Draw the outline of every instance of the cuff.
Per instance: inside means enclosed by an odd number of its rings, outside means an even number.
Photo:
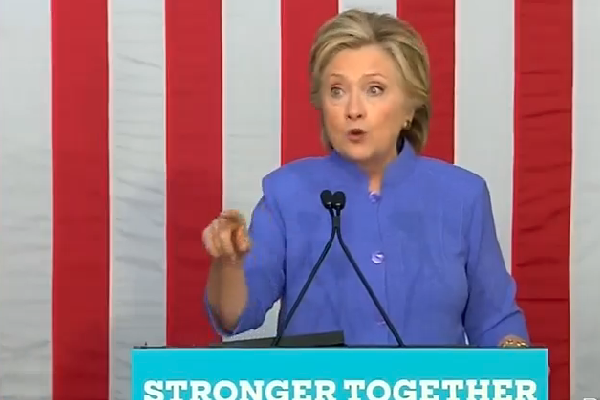
[[[515,343],[523,342],[528,346],[530,346],[530,339],[527,331],[525,319],[523,315],[520,311],[516,311],[504,319],[482,333],[476,343],[481,347],[501,347],[503,343],[506,339],[510,339]],[[520,346],[514,346],[508,345],[508,347],[522,347]]]

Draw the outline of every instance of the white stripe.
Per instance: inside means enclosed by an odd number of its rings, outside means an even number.
[[[396,0],[338,0],[338,9],[340,13],[349,9],[356,8],[361,9],[367,11],[383,13],[388,13],[395,16],[397,12],[397,7]]]
[[[490,190],[498,236],[505,258],[507,270],[510,270],[511,260],[513,169],[513,98],[514,74],[514,1],[494,0],[484,1],[456,1],[456,62],[455,105],[455,144],[457,164],[483,176],[486,180]]]
[[[598,309],[600,302],[600,270],[599,266],[600,254],[600,173],[597,153],[600,146],[600,136],[598,130],[600,126],[600,81],[597,76],[600,69],[600,28],[597,23],[600,19],[600,1],[574,1],[573,75],[573,159],[571,214],[571,268],[570,272],[571,346],[571,398],[600,397],[600,321]]]
[[[261,183],[263,176],[280,166],[281,129],[280,50],[280,0],[249,1],[245,0],[223,0],[223,7],[223,199],[223,208],[240,210],[249,221],[251,212],[262,194]],[[240,335],[235,339],[271,335],[275,333],[278,309],[278,303],[268,314],[263,328]]]
[[[109,7],[110,85],[111,215],[111,287],[110,340],[110,399],[130,399],[130,351],[133,346],[145,344],[161,345],[166,343],[165,201],[165,95],[164,0],[111,0]]]
[[[0,397],[4,400],[51,399],[51,334],[52,220],[51,107],[51,55],[50,0],[14,0],[0,2],[0,308]]]

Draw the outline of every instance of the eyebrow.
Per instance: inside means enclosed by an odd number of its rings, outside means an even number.
[[[386,79],[387,79],[385,76],[380,73],[368,73],[363,76],[369,78],[380,77]],[[336,74],[335,72],[330,74],[331,77],[341,78],[345,79],[346,78],[343,74],[337,73]]]

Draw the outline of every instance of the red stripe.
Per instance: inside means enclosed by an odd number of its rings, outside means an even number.
[[[312,41],[318,28],[326,21],[338,13],[338,0],[304,0],[302,1],[281,1],[282,35],[282,142],[282,163],[286,163],[302,157],[324,154],[325,150],[320,138],[321,127],[318,113],[310,104],[309,53]]]
[[[202,298],[209,265],[209,260],[201,242],[201,234],[204,227],[220,213],[222,205],[222,144],[221,41],[221,1],[167,0],[165,4],[166,31],[167,155],[167,220],[166,224],[167,252],[167,344],[183,346],[204,345],[219,339],[210,326],[203,305]]]
[[[454,162],[454,103],[455,69],[455,0],[397,0],[397,9],[398,16],[412,24],[421,35],[428,49],[430,58],[431,68],[433,115],[430,127],[430,132],[424,154],[450,162]]]
[[[525,310],[532,339],[535,343],[549,347],[550,365],[550,399],[555,400],[568,400],[570,391],[569,351],[570,345],[570,325],[569,304],[571,153],[572,16],[572,0],[545,1],[517,0],[516,7],[515,136],[513,250],[512,271],[518,282],[518,300]]]
[[[52,330],[53,398],[62,400],[103,399],[108,398],[109,232],[108,145],[108,69],[107,36],[107,0],[72,1],[66,0],[52,0],[52,89],[53,201],[53,277]]]

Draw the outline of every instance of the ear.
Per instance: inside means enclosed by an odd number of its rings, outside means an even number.
[[[411,107],[406,110],[405,111],[404,119],[402,127],[402,130],[409,130],[412,125],[413,120],[415,116],[416,110],[415,108],[411,106]]]
[[[405,103],[402,112],[403,110],[404,118],[403,125],[403,129],[407,129],[406,122],[407,120],[410,128],[410,124],[411,125],[416,113],[416,111],[419,105],[417,101],[413,98],[409,97],[407,101]]]
[[[407,112],[407,121],[408,119],[411,123],[415,116],[417,108],[419,107],[419,105],[416,100],[412,100],[410,101],[409,102]]]

